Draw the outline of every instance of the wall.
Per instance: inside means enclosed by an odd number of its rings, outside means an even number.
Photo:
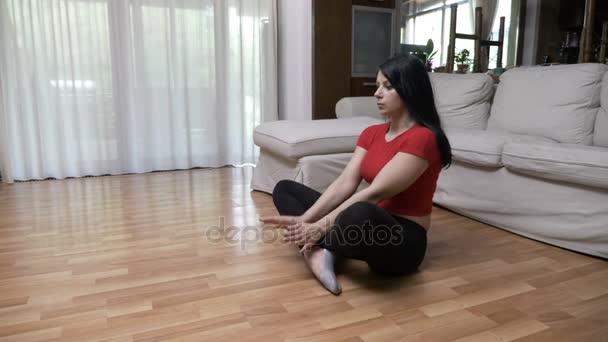
[[[278,0],[278,26],[279,86],[279,118],[289,120],[312,120],[312,0]]]

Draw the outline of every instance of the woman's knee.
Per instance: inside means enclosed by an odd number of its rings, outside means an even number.
[[[284,180],[280,180],[275,186],[272,192],[272,197],[274,198],[278,196],[285,195],[283,194],[289,193],[289,189],[293,186],[292,185],[291,183],[295,183],[293,181],[285,179]]]
[[[356,244],[360,242],[369,243],[365,238],[368,234],[370,232],[374,230],[372,216],[373,211],[376,210],[375,205],[369,202],[356,202],[341,212],[337,218],[332,230],[334,237],[340,237],[339,240],[347,241],[351,244]]]

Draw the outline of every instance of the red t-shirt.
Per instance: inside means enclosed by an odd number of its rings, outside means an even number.
[[[385,165],[399,152],[411,154],[422,158],[428,161],[429,165],[423,174],[405,190],[391,198],[381,201],[378,205],[391,213],[414,216],[425,216],[430,214],[432,210],[432,200],[436,187],[441,165],[440,153],[434,133],[430,129],[417,124],[401,134],[389,142],[386,141],[385,136],[390,127],[390,123],[387,123],[368,127],[363,131],[358,140],[357,145],[368,151],[361,163],[360,171],[363,179],[370,184]]]

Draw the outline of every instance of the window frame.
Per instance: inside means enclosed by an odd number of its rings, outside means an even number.
[[[449,9],[452,4],[457,4],[460,6],[464,4],[470,4],[471,0],[465,0],[453,1],[447,4],[450,0],[441,0],[441,5],[435,8],[430,9],[416,12],[416,8],[418,4],[417,0],[411,0],[402,2],[402,6],[408,2],[410,6],[414,6],[413,11],[408,11],[405,13],[409,13],[413,12],[415,14],[407,14],[402,17],[404,23],[406,23],[410,19],[414,19],[413,31],[412,35],[415,36],[416,30],[416,17],[418,17],[429,14],[434,12],[441,11],[441,39],[439,45],[434,41],[434,45],[439,52],[442,57],[439,61],[439,64],[443,64],[443,57],[448,55],[446,55],[443,50],[446,38],[445,35],[445,31],[446,10]],[[400,36],[400,43],[405,43],[401,40]],[[415,42],[411,42],[410,44],[415,44]],[[406,28],[405,24],[404,24],[403,28]],[[405,33],[404,36],[408,36]]]

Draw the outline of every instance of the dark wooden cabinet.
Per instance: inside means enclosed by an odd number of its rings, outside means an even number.
[[[586,6],[592,1],[578,0],[541,0],[540,4],[539,25],[539,30],[536,42],[536,58],[535,63],[543,63],[547,57],[549,62],[572,63],[578,63],[582,62],[581,58],[584,41],[584,29]],[[595,0],[595,7],[589,10],[593,17],[593,24],[591,36],[591,44],[587,62],[606,62],[599,60],[599,48],[599,44],[602,31],[602,22],[608,19],[608,0]]]
[[[376,90],[376,78],[351,78],[351,96],[372,96]]]
[[[350,96],[351,42],[351,0],[313,0],[313,102],[313,119],[324,119],[335,118],[335,104],[342,97]]]
[[[352,47],[352,5],[395,9],[395,0],[376,1],[372,0],[313,0],[313,84],[312,95],[313,119],[326,119],[335,118],[335,105],[341,98],[351,96],[371,96],[375,91],[375,77],[351,77],[352,63],[351,51]]]
[[[352,0],[352,4],[355,5],[374,7],[391,8],[395,8],[395,0]]]

